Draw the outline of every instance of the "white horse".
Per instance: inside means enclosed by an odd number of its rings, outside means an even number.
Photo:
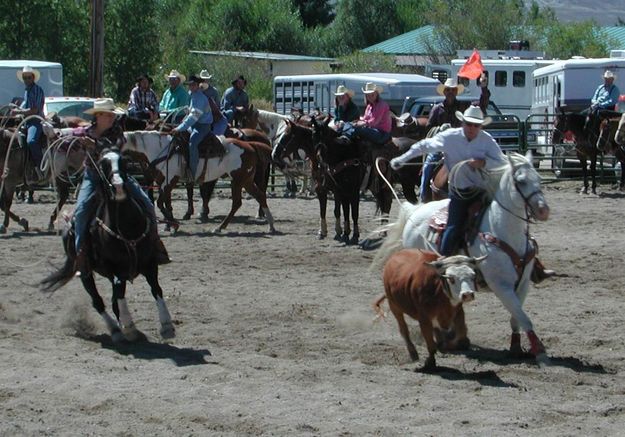
[[[473,257],[488,256],[479,266],[487,285],[497,296],[511,315],[510,321],[512,332],[510,351],[517,356],[522,354],[520,343],[520,330],[524,331],[529,339],[532,353],[540,364],[548,361],[543,344],[535,333],[532,322],[522,307],[528,292],[536,249],[529,235],[529,223],[531,218],[545,222],[549,216],[549,208],[542,191],[540,177],[532,165],[531,153],[526,157],[513,153],[508,155],[509,164],[483,173],[486,178],[486,187],[492,199],[481,220],[478,236],[468,243],[468,254]],[[402,248],[419,248],[436,251],[437,247],[431,242],[435,236],[429,225],[430,218],[438,211],[449,204],[449,199],[416,205],[403,203],[398,221],[391,225],[387,238],[373,261],[373,267],[380,267],[393,252]],[[452,169],[457,170],[462,163]],[[452,182],[454,170],[450,176]]]
[[[224,156],[205,159],[200,157],[196,172],[192,179],[198,181],[200,185],[212,183],[209,191],[201,193],[206,204],[217,180],[224,175],[229,175],[231,179],[232,205],[230,212],[214,232],[219,232],[226,227],[243,202],[241,192],[243,188],[257,201],[265,214],[269,227],[269,232],[275,232],[273,217],[267,205],[266,198],[266,193],[255,184],[254,179],[258,161],[263,160],[269,162],[271,154],[271,148],[265,144],[254,142],[245,142],[235,139],[221,139],[226,152]],[[125,139],[124,152],[132,152],[142,154],[151,167],[161,175],[161,184],[162,191],[158,201],[159,205],[170,200],[171,191],[175,186],[178,180],[185,179],[188,172],[186,160],[181,154],[169,154],[173,138],[169,135],[163,135],[155,131],[124,132]],[[173,216],[168,217],[161,207],[167,219],[173,220]]]

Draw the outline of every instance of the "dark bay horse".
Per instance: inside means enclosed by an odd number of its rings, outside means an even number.
[[[599,154],[603,152],[599,147],[605,147],[598,144],[601,136],[601,130],[605,128],[605,117],[599,114],[600,118],[597,123],[587,123],[587,116],[579,113],[567,113],[561,111],[555,118],[553,136],[553,143],[558,144],[562,142],[565,132],[570,131],[574,137],[576,155],[580,162],[582,171],[583,183],[583,188],[579,191],[583,194],[588,194],[589,190],[588,171],[588,161],[590,161],[590,177],[592,181],[590,188],[592,193],[596,195],[596,165]],[[622,156],[621,152],[616,158],[620,161]],[[606,135],[605,140],[602,140],[604,144],[608,143]],[[614,113],[611,111],[605,111],[608,115]]]
[[[625,140],[618,144],[619,139],[618,135],[619,131],[625,124],[625,116],[621,115],[621,117],[615,118],[608,118],[601,120],[599,128],[599,137],[597,143],[597,149],[602,153],[612,153],[621,166],[621,171],[620,180],[617,185],[617,188],[621,191],[625,191],[625,171],[622,170],[625,168]]]
[[[152,224],[139,205],[137,201],[128,196],[124,187],[126,178],[124,165],[118,151],[112,150],[103,154],[98,164],[98,171],[101,177],[97,190],[99,202],[96,219],[84,244],[88,253],[89,267],[79,275],[84,287],[92,299],[92,305],[104,320],[115,343],[124,339],[132,341],[141,338],[141,334],[136,328],[127,304],[125,296],[127,281],[131,281],[140,274],[146,278],[157,306],[161,326],[160,333],[163,338],[171,338],[175,336],[175,330],[158,281],[158,267],[155,244],[148,236]],[[63,236],[66,258],[64,266],[44,279],[41,284],[44,291],[53,292],[67,283],[74,277],[76,270],[75,260],[74,233],[73,228]],[[116,320],[109,315],[96,287],[93,272],[97,272],[111,282],[113,291],[112,305]]]

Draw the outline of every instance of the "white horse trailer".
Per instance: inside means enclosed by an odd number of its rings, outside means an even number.
[[[324,112],[331,112],[335,106],[335,98],[334,93],[339,85],[344,85],[355,92],[354,101],[362,113],[365,107],[362,89],[368,81],[384,87],[381,96],[397,114],[400,110],[406,96],[428,96],[436,93],[436,87],[441,83],[437,80],[416,74],[371,73],[353,73],[351,74],[328,74],[277,76],[274,79],[273,90],[274,110],[281,114],[289,114],[292,107],[298,107],[308,113],[318,108]]]
[[[531,112],[532,98],[534,87],[531,74],[537,69],[557,62],[553,60],[529,59],[482,59],[482,63],[489,79],[489,89],[491,93],[491,98],[497,105],[503,113],[516,115],[520,120],[524,120]],[[458,78],[458,82],[465,86],[465,93],[472,95],[480,95],[478,80],[471,80],[464,78]],[[465,59],[452,60],[452,75],[456,78],[460,68],[466,63]]]
[[[578,111],[588,108],[592,97],[597,87],[603,83],[603,73],[607,70],[613,71],[616,76],[615,83],[621,91],[621,93],[625,93],[625,58],[605,58],[587,59],[583,58],[559,61],[549,66],[537,69],[533,73],[534,90],[532,104],[532,114],[554,114],[560,108],[569,111]]]
[[[41,76],[37,84],[42,87],[46,97],[63,96],[63,72],[61,63],[30,60],[0,60],[0,106],[8,104],[16,97],[22,98],[24,94],[24,85],[17,77],[17,73],[22,70],[24,66],[29,66],[39,71]]]

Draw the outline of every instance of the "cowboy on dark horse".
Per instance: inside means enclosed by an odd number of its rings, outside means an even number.
[[[98,207],[98,199],[96,187],[99,182],[99,176],[96,168],[97,156],[103,149],[113,146],[121,147],[124,142],[123,132],[115,122],[115,116],[123,112],[116,108],[112,99],[108,98],[104,98],[95,100],[94,107],[84,112],[93,115],[94,121],[92,125],[86,128],[78,128],[71,133],[75,136],[81,136],[90,138],[95,141],[95,152],[88,153],[85,162],[85,171],[78,196],[74,214],[75,244],[76,255],[76,270],[87,274],[90,270],[88,252],[85,246],[85,240],[88,236],[89,225],[95,214]],[[158,234],[156,217],[152,203],[136,181],[131,177],[127,177],[126,190],[138,203],[151,222],[148,238],[155,243],[157,250],[156,257],[158,264],[165,264],[170,262],[167,252]]]

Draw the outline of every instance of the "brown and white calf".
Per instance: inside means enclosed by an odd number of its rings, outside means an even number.
[[[474,300],[476,287],[475,272],[476,265],[486,257],[474,258],[459,255],[445,258],[435,253],[413,249],[404,249],[392,255],[386,262],[383,272],[383,278],[385,293],[375,300],[373,307],[378,315],[383,317],[381,305],[384,299],[388,300],[389,306],[398,323],[400,332],[406,344],[410,356],[413,361],[418,361],[418,353],[410,338],[404,314],[408,315],[419,322],[420,328],[427,345],[429,356],[425,362],[424,369],[436,368],[435,353],[440,344],[448,340],[447,347],[452,348],[460,346],[468,347],[469,343],[462,304]]]

